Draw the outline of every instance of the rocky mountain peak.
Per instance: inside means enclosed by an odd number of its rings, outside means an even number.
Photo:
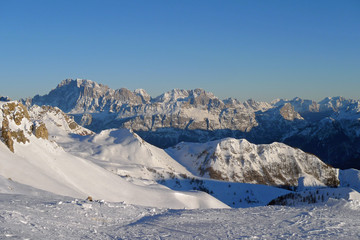
[[[346,105],[351,104],[352,100],[349,100],[344,98],[340,96],[336,97],[328,97],[319,102],[320,106],[320,110],[325,111],[331,111],[336,112]]]
[[[172,89],[172,90],[162,94],[154,99],[154,102],[159,102],[159,103],[163,102],[164,103],[168,103],[172,102],[181,101],[187,99],[189,96],[189,92],[185,90],[181,89]]]
[[[223,102],[227,107],[233,107],[240,106],[244,107],[242,103],[238,100],[234,98],[226,98],[228,99],[224,99]]]
[[[151,99],[151,96],[143,89],[138,89],[134,90],[134,93],[140,96],[141,96],[141,97],[143,101],[144,102],[149,103]]]
[[[283,118],[287,120],[292,121],[296,119],[303,120],[303,119],[300,114],[295,111],[293,106],[289,103],[285,103],[280,109],[280,113]]]
[[[283,99],[277,99],[277,100],[272,102],[274,106],[279,107],[283,106],[288,103],[289,103],[293,106],[295,111],[301,114],[301,113],[314,112],[319,112],[319,104],[312,100],[303,99],[298,97],[295,97],[295,98],[291,100]]]
[[[257,111],[265,111],[272,108],[273,106],[271,104],[264,102],[259,102],[252,99],[249,99],[243,103],[246,109],[250,109],[256,112]]]
[[[57,88],[60,88],[66,86],[76,86],[78,88],[87,86],[88,87],[105,86],[101,84],[97,84],[96,82],[90,80],[77,78],[78,79],[66,79],[61,81],[60,84],[58,84]]]
[[[29,106],[34,105],[47,105],[59,107],[61,109],[66,112],[76,113],[80,113],[91,112],[89,113],[108,111],[115,111],[120,108],[123,104],[136,105],[147,103],[150,100],[148,95],[145,91],[137,92],[132,92],[124,88],[114,90],[105,85],[94,82],[90,80],[78,79],[65,79],[54,89],[49,92],[49,94],[42,96],[37,95],[32,99],[27,99],[25,103]]]

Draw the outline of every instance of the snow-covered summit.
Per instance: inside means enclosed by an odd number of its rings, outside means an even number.
[[[295,97],[295,98],[291,100],[283,99],[278,99],[273,101],[272,104],[277,107],[278,107],[282,106],[286,104],[291,104],[294,108],[295,111],[300,113],[313,112],[318,112],[319,110],[319,104],[316,102],[312,100],[303,99],[298,97]]]

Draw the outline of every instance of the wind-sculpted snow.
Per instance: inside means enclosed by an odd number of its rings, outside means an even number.
[[[272,206],[241,209],[185,210],[169,210],[136,206],[123,203],[92,202],[61,197],[35,197],[6,194],[0,194],[0,239],[67,239],[295,239],[346,239],[360,239],[360,205],[356,202],[349,202],[342,200],[332,200],[325,204],[298,207]]]
[[[307,185],[314,181],[316,185],[337,186],[339,183],[337,170],[327,165],[315,156],[293,148],[281,143],[277,143],[258,145],[252,144],[244,139],[240,140],[229,138],[227,139],[214,141],[207,143],[181,143],[171,148],[167,149],[168,153],[186,167],[194,174],[222,180],[249,183],[253,183],[270,185],[297,186],[300,177],[304,177],[312,179]]]

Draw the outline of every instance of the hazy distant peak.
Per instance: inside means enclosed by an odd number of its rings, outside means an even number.
[[[171,102],[176,101],[187,98],[189,96],[189,92],[187,90],[179,89],[173,89],[169,91],[162,94],[154,99],[156,103],[157,102]]]
[[[348,101],[347,99],[341,96],[337,96],[335,97],[327,97],[320,101],[319,104],[338,103],[346,101]]]
[[[138,89],[134,90],[134,93],[144,96],[149,96],[150,98],[150,95],[143,89]]]
[[[109,87],[105,85],[101,84],[99,84],[91,80],[85,79],[75,78],[77,79],[66,79],[62,81],[61,82],[57,87],[58,88],[60,88],[66,86],[75,86],[78,88],[84,87],[97,88],[102,88],[109,89]]]

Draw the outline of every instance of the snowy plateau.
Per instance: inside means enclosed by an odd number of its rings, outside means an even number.
[[[201,89],[189,90],[176,89],[153,98],[141,89],[130,91],[124,88],[115,90],[88,80],[66,79],[46,95],[17,101],[0,96],[0,239],[360,239],[360,173],[359,169],[360,101],[341,98],[327,98],[320,102],[296,98],[292,100],[281,99],[268,103],[249,100],[242,103],[235,99],[220,100],[216,96]]]

